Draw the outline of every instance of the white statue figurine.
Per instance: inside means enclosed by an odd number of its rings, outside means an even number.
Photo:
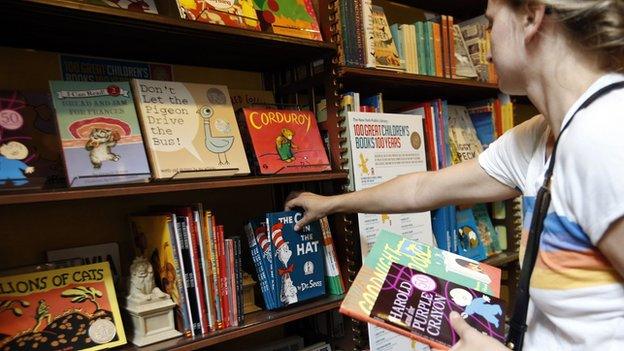
[[[130,267],[129,293],[127,297],[128,301],[136,304],[140,304],[150,302],[154,300],[169,298],[169,295],[160,290],[155,284],[153,269],[150,263],[143,257],[136,257],[133,261]]]

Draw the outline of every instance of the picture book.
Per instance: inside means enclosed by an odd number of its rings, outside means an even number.
[[[495,229],[491,219],[489,215],[485,204],[476,204],[472,209],[477,225],[478,234],[486,251],[486,255],[489,257],[502,251],[499,241],[499,235]]]
[[[253,0],[177,0],[178,7],[182,18],[190,20],[253,30],[260,30],[260,25],[254,5]]]
[[[312,0],[289,0],[285,1],[267,0],[253,0],[260,16],[260,20],[263,27],[275,33],[289,36],[322,41],[322,37],[317,17],[314,9]]]
[[[17,275],[0,277],[0,350],[57,350],[70,348],[74,350],[97,350],[111,348],[125,344],[126,340],[111,273],[107,261],[95,264],[48,270]]]
[[[140,123],[144,131],[144,138],[154,178],[159,179],[209,177],[231,175],[244,175],[249,173],[249,167],[227,87],[218,85],[147,80],[132,80]]]
[[[115,284],[117,284],[121,275],[121,267],[120,262],[119,245],[115,242],[101,244],[67,248],[46,251],[46,256],[48,261],[56,261],[77,258],[81,259],[81,264],[89,264],[108,261]]]
[[[36,188],[61,186],[65,184],[65,178],[60,145],[58,141],[59,137],[49,94],[38,92],[14,91],[0,91],[0,188],[17,187],[23,188],[32,186]]]
[[[181,332],[191,332],[191,322],[182,277],[181,258],[179,257],[176,236],[174,216],[169,214],[162,214],[158,215],[134,215],[129,217],[134,248],[134,254],[146,258],[152,265],[157,286],[164,292],[168,294],[176,305],[175,309],[176,327]]]
[[[61,140],[68,182],[71,187],[139,182],[148,182],[150,173],[129,82],[88,82],[50,81],[50,84],[59,132]]]
[[[482,145],[478,137],[467,110],[465,106],[460,106],[448,105],[448,129],[449,143],[451,147],[451,151],[452,163],[454,164],[477,157],[483,150]]]
[[[240,123],[244,125],[251,142],[260,173],[264,174],[313,172],[328,171],[331,167],[319,131],[314,114],[308,111],[249,108],[243,108],[239,117],[245,121]]]
[[[504,321],[503,302],[497,298],[445,280],[395,262],[392,262],[383,280],[382,286],[376,298],[371,311],[371,317],[377,321],[382,321],[381,326],[394,326],[390,330],[399,331],[417,340],[427,343],[436,348],[448,349],[459,341],[459,336],[450,325],[450,313],[455,310],[473,327],[484,334],[504,342]]]
[[[256,271],[256,275],[258,280],[266,310],[275,308],[274,273],[272,266],[273,261],[271,255],[272,251],[270,245],[267,234],[266,225],[266,220],[251,219],[244,227],[248,242],[251,255]]]
[[[487,257],[486,250],[482,241],[474,214],[471,208],[456,211],[456,220],[458,240],[458,248],[457,253],[463,256],[479,261],[483,260]]]
[[[350,145],[350,158],[353,162],[353,175],[355,190],[362,190],[411,172],[426,171],[426,161],[422,115],[388,114],[376,113],[347,112],[347,123]],[[374,243],[380,230],[385,229],[398,233],[411,239],[416,240],[429,244],[433,244],[433,236],[429,211],[418,213],[392,214],[358,214],[358,221],[360,237],[361,255],[365,257]]]
[[[273,258],[274,282],[277,300],[277,307],[282,307],[320,296],[325,295],[325,285],[324,252],[322,234],[319,222],[316,221],[304,227],[298,232],[294,230],[295,223],[300,220],[303,214],[295,211],[284,211],[286,212],[267,213],[266,218]]]
[[[404,70],[405,67],[401,65],[401,61],[385,14],[383,8],[379,6],[373,5],[372,10],[373,35],[375,67],[396,70]]]
[[[134,78],[139,79],[145,79],[164,80],[169,81],[173,80],[173,70],[171,64],[153,63],[96,57],[60,54],[59,59],[60,63],[62,80],[75,81],[103,82],[118,81],[128,81]]]
[[[98,5],[102,5],[111,7],[116,8],[124,9],[136,12],[159,14],[154,0],[77,0]]]
[[[275,104],[275,100],[274,95],[272,91],[262,90],[231,89],[229,89],[230,96],[235,113],[241,108],[246,107],[252,107],[255,105],[267,105],[273,107]]]

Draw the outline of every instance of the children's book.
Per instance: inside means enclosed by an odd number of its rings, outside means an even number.
[[[102,5],[111,7],[116,8],[125,9],[136,12],[140,12],[158,14],[158,11],[154,0],[77,0],[98,5]]]
[[[0,277],[0,350],[60,350],[69,348],[73,350],[96,350],[112,348],[127,343],[116,296],[111,272],[107,261],[95,264],[48,270],[4,277]]]
[[[449,144],[451,144],[451,149],[456,151],[452,153],[453,164],[455,164],[477,157],[483,150],[482,144],[478,138],[477,133],[471,120],[466,107],[460,106],[448,105],[448,126]]]
[[[260,26],[254,5],[253,0],[177,0],[178,7],[182,18],[190,20],[247,29],[256,30],[260,30]]]
[[[267,227],[270,237],[270,243],[273,254],[274,283],[277,300],[277,307],[282,307],[324,295],[325,289],[324,249],[322,240],[322,232],[318,221],[313,222],[303,228],[298,232],[294,230],[295,223],[300,220],[303,214],[295,211],[270,213],[266,214]]]
[[[455,310],[473,327],[479,331],[502,342],[504,341],[504,315],[502,301],[497,298],[446,280],[397,263],[393,262],[383,280],[382,286],[371,310],[371,317],[382,326],[426,343],[433,347],[445,349],[449,348],[459,341],[459,336],[450,325],[450,313]]]
[[[245,121],[241,122],[245,127],[253,148],[260,174],[315,172],[331,170],[328,158],[319,131],[314,114],[308,111],[248,108],[243,108],[239,117]]]
[[[110,265],[111,272],[114,278],[115,285],[117,284],[121,275],[121,267],[120,262],[119,245],[115,242],[111,242],[109,243],[68,248],[46,251],[47,261],[56,261],[77,258],[81,259],[81,264],[89,264],[107,261]]]
[[[135,92],[135,98],[153,175],[157,179],[210,177],[232,175],[244,175],[249,173],[249,167],[227,87],[218,85],[147,80],[133,80],[132,84]]]
[[[402,64],[395,45],[386,16],[382,7],[373,5],[372,8],[373,36],[375,63],[375,67],[396,70],[405,70],[405,68]]]
[[[322,37],[317,17],[314,9],[312,0],[289,0],[285,1],[267,0],[253,0],[254,3],[259,13],[260,20],[264,28],[275,33],[289,36],[322,41]]]
[[[463,256],[479,261],[483,260],[487,257],[486,250],[482,241],[482,237],[478,234],[479,232],[478,226],[473,212],[471,208],[456,211],[456,220],[457,230],[456,230],[458,237],[457,253]]]
[[[340,307],[340,312],[356,319],[385,327],[385,325],[371,316],[374,304],[381,290],[392,263],[397,263],[430,275],[462,286],[477,292],[499,297],[501,273],[500,269],[468,258],[457,255],[417,241],[408,239],[402,236],[386,230],[381,230],[376,241],[371,250],[364,260],[359,272],[346,295]],[[397,332],[401,332],[400,328],[391,329]],[[410,337],[409,332],[402,335]]]
[[[39,188],[61,186],[65,184],[65,178],[57,128],[49,94],[37,92],[17,91],[0,91],[0,188],[18,187],[22,188],[29,187]]]
[[[485,204],[476,204],[472,209],[477,226],[477,233],[479,236],[486,251],[488,257],[501,252],[502,250],[499,240],[499,235],[495,229],[486,207]]]
[[[241,108],[246,107],[251,107],[254,105],[262,105],[275,106],[275,100],[274,95],[272,91],[262,90],[229,89],[230,96],[235,113]]]
[[[133,101],[129,82],[85,82],[51,81],[50,84],[62,146],[68,181],[71,187],[139,182],[147,182],[151,176],[143,144],[142,136]]]

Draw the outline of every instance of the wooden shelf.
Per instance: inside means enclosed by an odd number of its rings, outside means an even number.
[[[317,181],[340,180],[347,180],[347,172],[328,172],[326,173],[309,173],[282,175],[229,177],[225,178],[204,178],[200,180],[187,180],[155,182],[146,184],[135,184],[98,187],[66,189],[68,188],[33,191],[6,191],[0,192],[0,205],[56,201],[108,197],[161,193],[193,190],[256,186]]]
[[[391,0],[394,2],[429,11],[441,14],[451,15],[460,19],[469,19],[484,14],[487,4],[487,0],[437,0],[433,1],[429,0]]]
[[[485,263],[497,267],[502,267],[507,265],[511,263],[517,262],[519,258],[519,254],[516,252],[509,252],[505,251],[495,255],[483,261]]]
[[[163,15],[148,14],[66,0],[1,0],[0,7],[2,16],[0,45],[57,52],[177,64],[233,68],[244,70],[266,71],[294,63],[300,63],[333,56],[337,50],[335,44],[229,27],[185,20]]]
[[[424,101],[435,98],[442,98],[447,99],[454,103],[473,101],[481,99],[496,97],[499,91],[497,85],[470,80],[451,79],[384,70],[366,68],[340,67],[338,73],[343,91],[357,91],[363,94],[374,94],[382,92],[384,100]]]
[[[333,310],[339,307],[344,296],[334,296],[330,295],[322,299],[278,311],[263,311],[255,312],[245,316],[245,326],[232,328],[212,333],[201,337],[187,338],[182,337],[162,342],[152,345],[140,348],[135,346],[130,346],[122,347],[121,350],[152,351],[160,350],[179,351],[185,351],[196,350],[227,341],[260,331],[323,312]]]

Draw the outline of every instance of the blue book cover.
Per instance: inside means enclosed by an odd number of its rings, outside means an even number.
[[[273,280],[270,275],[272,265],[271,250],[266,231],[266,223],[253,218],[245,225],[245,229],[252,257],[257,273],[257,275],[266,309],[271,309],[275,308],[275,302],[273,287]],[[270,261],[271,266],[268,265]]]
[[[458,254],[472,259],[478,261],[484,260],[487,257],[485,248],[478,233],[478,226],[473,212],[471,208],[461,210],[456,212],[456,224],[458,239]]]
[[[147,182],[150,177],[150,171],[129,82],[85,82],[51,81],[50,84],[66,168],[70,187],[138,182]]]
[[[322,234],[320,223],[316,221],[304,227],[298,232],[294,230],[294,225],[303,216],[301,212],[291,211],[269,213],[266,216],[273,252],[273,269],[275,273],[275,283],[277,302],[280,307],[321,296],[325,294],[325,286],[324,277],[325,273],[324,262],[324,250],[322,242]]]

